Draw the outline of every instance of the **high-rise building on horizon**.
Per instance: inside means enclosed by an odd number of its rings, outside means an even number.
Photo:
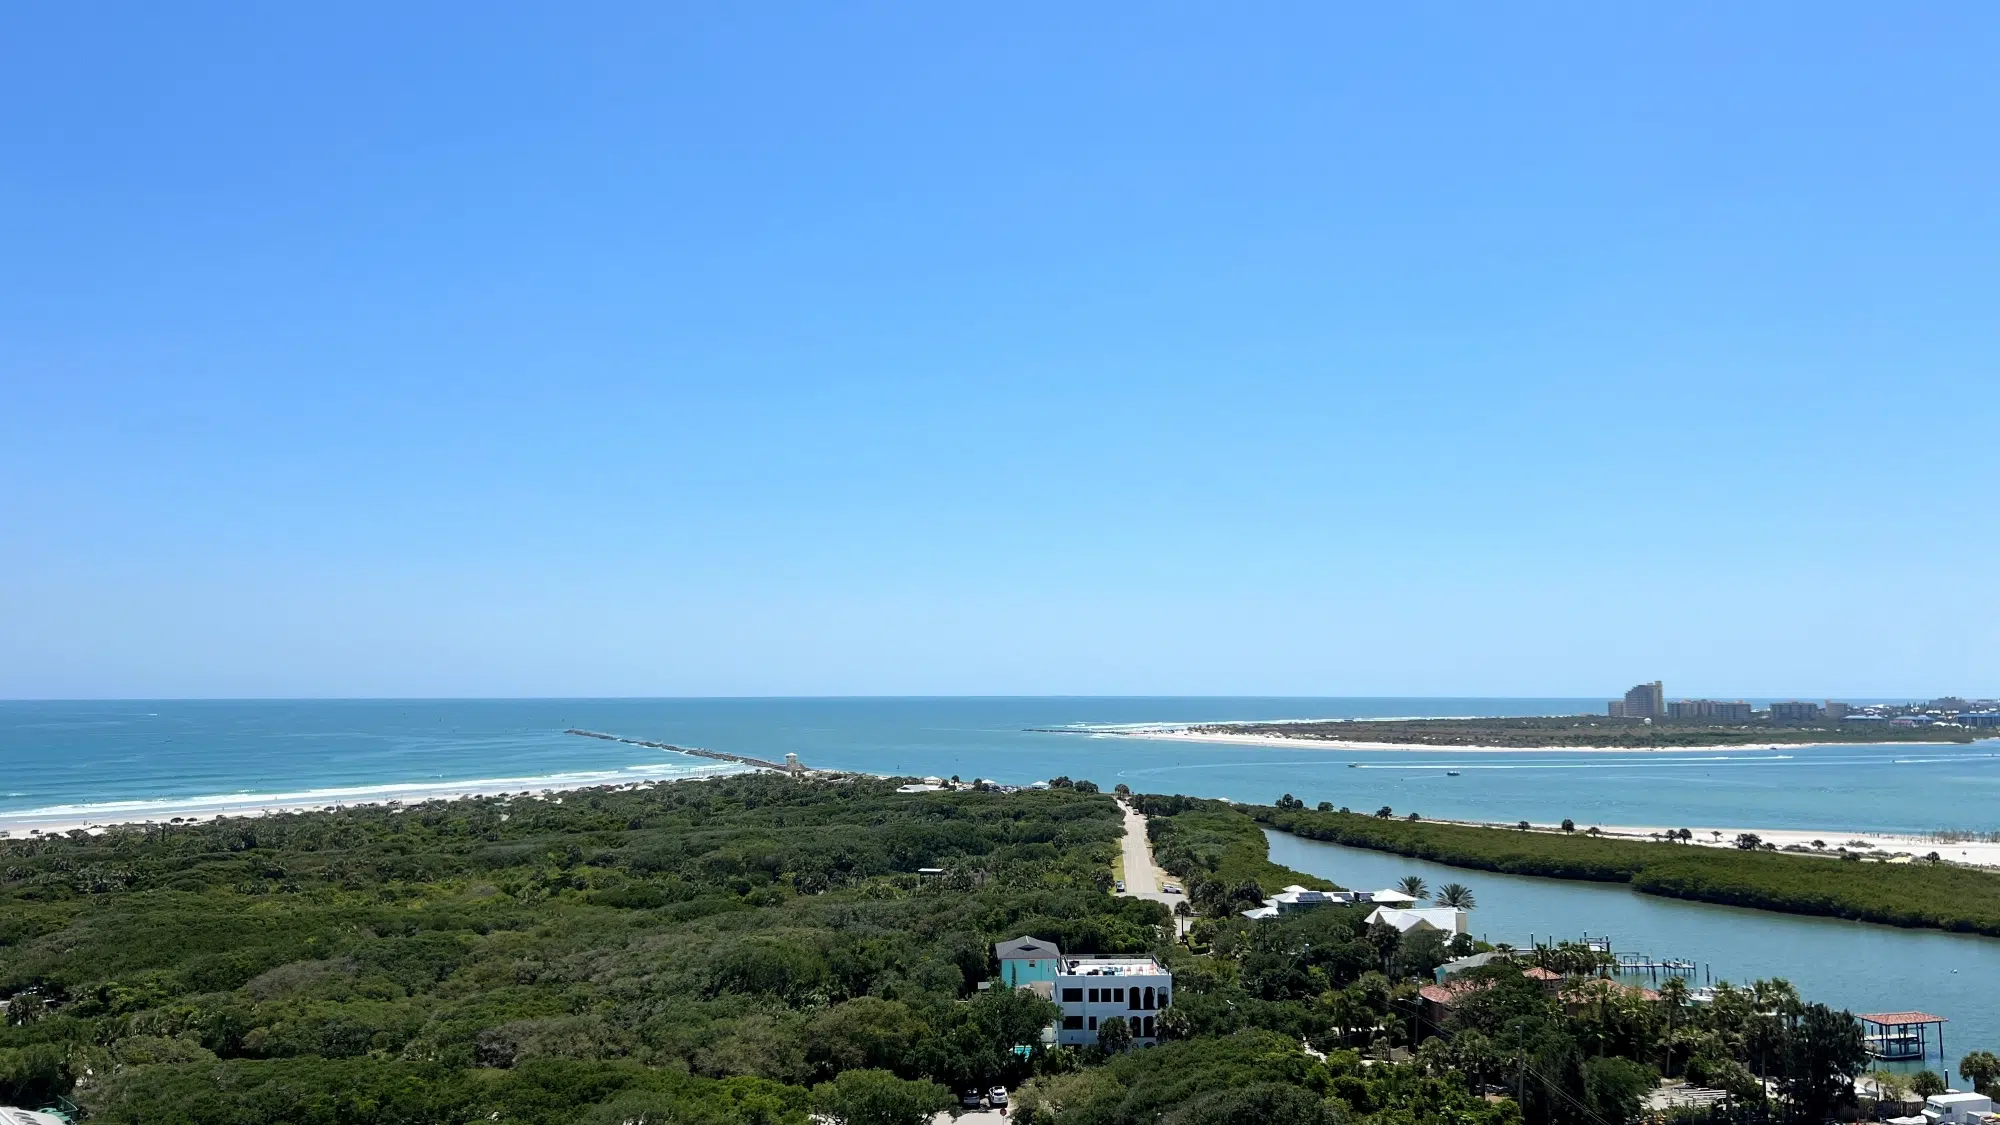
[[[1800,701],[1781,701],[1772,703],[1770,709],[1771,721],[1775,723],[1790,722],[1808,722],[1822,717],[1822,710],[1819,704]]]
[[[1667,704],[1667,718],[1674,720],[1690,720],[1709,719],[1727,722],[1747,722],[1751,720],[1752,706],[1746,701],[1722,701],[1705,699],[1674,700]]]
[[[1626,692],[1622,700],[1611,701],[1608,706],[1608,714],[1612,717],[1656,719],[1667,718],[1662,681],[1638,684]]]

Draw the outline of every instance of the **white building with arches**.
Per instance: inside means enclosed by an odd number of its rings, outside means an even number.
[[[1159,1018],[1170,1003],[1173,989],[1172,975],[1150,956],[1064,956],[1059,960],[1052,995],[1061,1011],[1057,1024],[1057,1042],[1067,1046],[1096,1044],[1102,1023],[1113,1018],[1124,1018],[1136,1045],[1150,1045],[1159,1039]]]

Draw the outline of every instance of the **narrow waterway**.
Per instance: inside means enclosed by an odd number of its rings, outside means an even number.
[[[1453,867],[1267,831],[1271,861],[1357,889],[1387,888],[1407,874],[1422,877],[1433,891],[1447,882],[1465,883],[1477,896],[1468,931],[1483,940],[1526,946],[1531,942],[1608,936],[1615,951],[1697,961],[1702,967],[1692,985],[1725,980],[1740,984],[1764,977],[1790,980],[1804,998],[1858,1013],[1921,1010],[1945,1017],[1945,1061],[1956,1075],[1956,1062],[1972,1049],[2000,1050],[2000,939],[1797,916],[1696,903],[1639,894],[1622,885],[1512,876]],[[1935,1053],[1926,1065],[1940,1069]]]

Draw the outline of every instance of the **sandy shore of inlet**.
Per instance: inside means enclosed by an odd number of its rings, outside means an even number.
[[[1690,843],[1708,847],[1735,848],[1738,837],[1746,833],[1758,836],[1761,841],[1782,849],[1797,845],[1836,858],[1840,847],[1867,856],[1896,856],[1904,854],[1917,861],[1935,852],[1942,861],[1972,866],[2000,867],[2000,841],[1976,840],[1945,842],[1922,835],[1868,832],[1848,832],[1831,829],[1722,828],[1682,825],[1695,833]],[[1672,829],[1665,827],[1638,826],[1599,826],[1604,836],[1648,839]]]
[[[644,768],[546,776],[327,788],[289,793],[235,794],[98,803],[0,812],[0,837],[20,839],[78,831],[96,832],[117,825],[183,823],[362,806],[417,803],[485,795],[561,793],[600,787],[627,787],[665,781],[695,780],[744,772],[745,768],[717,762],[711,767],[681,768],[670,774],[651,775]]]
[[[1807,850],[1788,854],[1822,855],[1838,861],[1840,848],[1869,857],[1888,857],[1890,862],[1918,862],[1935,851],[1942,861],[1963,865],[2000,868],[2000,841],[1975,840],[1948,842],[1918,834],[1820,829],[1721,827],[1690,824],[1670,826],[1605,825],[1576,820],[1575,834],[1581,835],[1594,826],[1605,839],[1651,841],[1685,826],[1695,835],[1687,843],[1705,847],[1736,849],[1739,836],[1749,834],[1780,849],[1796,846]],[[1427,822],[1490,829],[1517,830],[1519,824],[1442,818],[1424,818]],[[1530,831],[1555,834],[1562,833],[1559,824],[1530,821]]]
[[[1084,732],[1095,736],[1125,737],[1185,742],[1337,750],[1373,750],[1431,752],[1530,753],[1712,754],[1721,751],[1785,750],[1815,743],[1752,743],[1680,747],[1552,746],[1543,747],[1410,744],[1355,740],[1351,741],[1261,734],[1237,734],[1193,730],[1183,727],[1101,729]],[[1893,743],[1842,743],[1838,745],[1883,745],[1912,746],[1959,745],[1955,743],[1898,740]]]

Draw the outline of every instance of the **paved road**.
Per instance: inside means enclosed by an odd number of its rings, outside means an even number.
[[[932,1117],[932,1125],[950,1125],[955,1121],[960,1125],[1007,1125],[1007,1111],[994,1109],[962,1110],[955,1119],[952,1115],[953,1111],[942,1111]]]
[[[1125,831],[1122,844],[1126,889],[1125,894],[1161,902],[1170,908],[1185,900],[1184,895],[1164,893],[1159,887],[1172,877],[1155,865],[1146,831],[1146,818],[1128,805],[1124,805]],[[1176,933],[1185,932],[1186,919],[1176,919]]]

